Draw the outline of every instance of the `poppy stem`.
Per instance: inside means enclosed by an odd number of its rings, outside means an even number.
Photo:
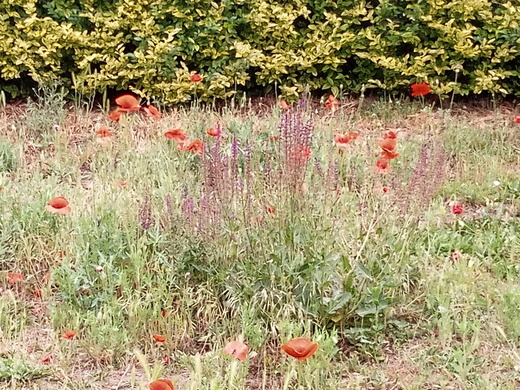
[[[449,111],[451,112],[453,105],[454,101],[455,89],[455,85],[452,91],[452,94],[450,102]],[[455,71],[455,76],[454,83],[457,84],[458,74],[459,73],[458,69],[456,70]]]
[[[304,370],[303,364],[305,364],[301,361],[296,361],[296,376],[298,387],[299,388],[304,385],[304,380],[303,382],[304,374],[303,376],[304,373],[303,368]]]
[[[299,363],[295,360],[296,361],[293,361],[289,370],[285,377],[283,386],[283,390],[287,390],[294,387],[291,387],[291,383],[294,375],[295,376],[297,380],[297,377],[298,375],[295,369],[294,364],[295,364]]]

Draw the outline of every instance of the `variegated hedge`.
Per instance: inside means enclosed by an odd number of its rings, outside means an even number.
[[[382,88],[395,93],[405,91],[410,83],[427,81],[435,93],[446,94],[453,90],[460,94],[488,92],[505,95],[520,95],[520,5],[517,1],[487,0],[294,0],[285,1],[263,0],[169,0],[0,0],[0,87],[13,95],[18,94],[18,87],[33,81],[40,84],[57,83],[85,94],[109,89],[131,89],[143,96],[169,102],[184,102],[196,96],[205,99],[229,97],[240,91],[279,89],[286,98],[296,95],[304,89],[359,92],[362,88]],[[196,71],[204,76],[204,83],[190,83],[189,78]],[[458,68],[459,73],[455,84],[455,73]]]

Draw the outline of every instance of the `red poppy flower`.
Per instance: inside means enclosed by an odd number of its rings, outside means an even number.
[[[96,134],[97,134],[102,138],[110,137],[114,135],[114,132],[110,130],[107,126],[101,126],[97,131],[96,129]]]
[[[119,122],[120,119],[124,112],[117,110],[114,111],[110,112],[108,119],[112,121]]]
[[[397,140],[395,139],[389,138],[385,138],[387,139],[380,140],[378,141],[378,145],[385,151],[392,152],[396,148]]]
[[[325,103],[327,109],[334,111],[339,107],[339,101],[333,96],[335,95],[329,95],[329,96]]]
[[[244,343],[240,341],[230,341],[224,348],[223,352],[226,354],[232,355],[236,357],[237,359],[241,361],[245,361],[247,357],[248,348],[247,344]]]
[[[69,331],[65,331],[62,335],[62,338],[69,340],[75,338],[77,334],[77,332],[76,331],[68,330]]]
[[[189,147],[190,141],[188,140],[183,141],[179,142],[177,146],[178,150],[183,151],[187,151],[188,145]]]
[[[459,215],[463,213],[463,206],[459,204],[456,204],[451,206],[451,212],[455,215]]]
[[[382,190],[384,194],[385,192],[385,194],[389,192],[389,188],[387,187],[383,187]]]
[[[350,142],[352,138],[347,134],[336,134],[334,138],[334,142],[339,146],[344,146],[350,143]]]
[[[281,348],[285,353],[301,361],[312,357],[317,350],[319,346],[319,344],[312,341],[312,340],[305,338],[296,338],[282,345]]]
[[[202,82],[203,78],[200,74],[196,73],[194,74],[190,77],[190,81],[194,83]]]
[[[267,213],[272,214],[274,214],[276,210],[274,206],[270,205],[266,207],[266,209]]]
[[[41,362],[44,364],[46,364],[50,363],[50,361],[54,358],[52,357],[54,356],[50,355],[42,359],[41,358]]]
[[[424,96],[430,93],[430,88],[428,84],[426,83],[415,83],[411,85],[412,92],[411,94],[413,97],[418,96]]]
[[[166,341],[166,337],[163,335],[157,334],[153,334],[152,336],[156,342],[160,343],[164,343]]]
[[[280,100],[279,104],[282,109],[287,111],[291,109],[291,106],[284,100]]]
[[[299,160],[305,161],[309,159],[311,155],[311,151],[309,147],[305,146],[302,146],[292,151],[290,154],[291,157],[296,159]]]
[[[359,133],[357,132],[349,132],[348,135],[349,136],[351,140],[355,140],[359,137]]]
[[[381,152],[381,156],[386,159],[391,160],[396,158],[400,156],[400,154],[394,151],[390,151],[384,150]]]
[[[389,160],[384,158],[377,159],[376,166],[372,167],[373,171],[377,173],[387,173],[391,171],[389,163]]]
[[[171,129],[164,133],[164,135],[167,139],[171,139],[176,141],[178,142],[182,142],[186,141],[188,137],[187,136],[181,129]]]
[[[64,215],[65,215],[71,212],[71,208],[68,205],[69,203],[66,198],[62,197],[53,197],[48,203],[46,207],[46,211],[57,214]]]
[[[383,134],[383,139],[395,139],[397,138],[397,134],[393,131],[388,131]]]
[[[36,289],[34,292],[34,296],[37,298],[41,298],[42,294],[42,293],[41,289]]]
[[[126,95],[122,95],[115,99],[116,104],[120,107],[119,111],[138,111],[141,107],[139,104],[139,100],[135,97],[134,96],[129,94],[124,94]]]
[[[23,274],[19,273],[8,273],[7,275],[8,283],[11,284],[15,284],[24,280],[25,278]]]
[[[190,143],[187,145],[186,145],[184,150],[188,151],[192,151],[194,153],[200,156],[202,156],[204,147],[203,143],[200,139],[196,139]]]
[[[155,106],[151,105],[147,106],[149,107],[144,107],[143,109],[148,116],[158,120],[162,117],[160,112]]]
[[[162,311],[161,309],[161,315],[163,318],[167,316],[168,313],[167,310],[163,309]]]
[[[516,115],[518,116],[514,116],[514,119],[515,123],[520,124],[520,115]]]
[[[214,137],[218,137],[221,135],[222,131],[220,126],[218,125],[215,127],[210,128],[207,130],[207,134],[210,136]]]
[[[152,390],[175,390],[173,383],[170,380],[166,379],[159,379],[149,384],[149,389]]]

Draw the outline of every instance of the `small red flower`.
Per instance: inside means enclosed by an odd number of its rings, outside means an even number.
[[[247,344],[244,343],[240,341],[230,341],[224,348],[223,352],[226,354],[232,355],[236,357],[237,359],[241,361],[245,361],[247,357],[248,348]]]
[[[451,210],[452,214],[457,215],[459,215],[463,213],[463,206],[459,204],[456,204],[451,206]]]
[[[397,140],[394,138],[395,139],[389,138],[385,138],[387,139],[380,140],[379,139],[378,144],[383,150],[384,151],[391,152],[395,149],[397,144]]]
[[[347,134],[336,134],[334,138],[334,141],[338,147],[343,148],[347,146],[347,145],[351,143],[351,141],[355,140],[359,137],[359,133],[355,132],[350,132]],[[340,153],[344,152],[340,150]]]
[[[11,284],[15,284],[24,280],[25,280],[25,276],[23,274],[19,273],[8,273],[7,275],[8,283]]]
[[[207,134],[212,137],[218,137],[221,135],[222,131],[222,130],[219,124],[218,123],[216,127],[209,128],[207,131]]]
[[[144,107],[143,109],[148,116],[153,118],[157,120],[161,119],[161,117],[162,117],[160,112],[155,106],[151,105],[147,106],[149,107]]]
[[[347,134],[336,134],[334,138],[334,142],[339,146],[344,146],[349,144],[350,143],[352,138]]]
[[[335,95],[329,95],[329,96],[325,103],[326,108],[332,111],[335,111],[339,106],[339,101],[333,96]]]
[[[390,151],[384,150],[381,152],[381,156],[386,159],[391,160],[396,158],[400,156],[400,154],[394,151]]]
[[[149,384],[149,389],[152,390],[175,390],[173,383],[170,380],[166,379],[159,379]]]
[[[48,203],[46,207],[46,211],[57,214],[64,215],[68,214],[71,212],[71,208],[69,207],[69,203],[66,198],[62,197],[53,197]]]
[[[384,158],[377,159],[376,166],[372,167],[373,171],[377,173],[387,173],[391,171],[389,163],[389,160],[388,160]]]
[[[286,111],[290,110],[291,108],[291,106],[284,100],[280,100],[279,104],[282,109]]]
[[[270,141],[274,141],[278,140],[278,135],[271,135],[269,138]]]
[[[116,105],[120,106],[119,111],[138,111],[142,107],[139,105],[139,101],[135,96],[128,94],[124,94],[126,95],[122,95],[115,99]]]
[[[46,364],[50,363],[50,361],[54,358],[52,357],[54,356],[50,355],[42,359],[41,358],[41,362],[44,364]]]
[[[281,348],[285,353],[301,361],[309,358],[313,356],[318,349],[319,345],[311,340],[306,338],[296,338],[282,345]]]
[[[37,298],[41,298],[42,294],[42,293],[41,289],[36,289],[34,292],[34,296]]]
[[[161,309],[161,315],[163,318],[167,316],[168,313],[167,310],[163,309],[162,311]]]
[[[108,119],[112,121],[119,122],[120,119],[124,112],[117,110],[114,111],[110,112]]]
[[[426,83],[415,83],[411,85],[412,92],[411,94],[413,97],[418,96],[424,96],[430,93],[430,88],[428,84]]]
[[[515,117],[514,115],[514,122],[518,124],[520,124],[520,115],[516,115]]]
[[[152,336],[156,342],[160,343],[164,343],[166,341],[166,337],[163,335],[157,334],[153,334]]]
[[[290,154],[291,157],[299,161],[306,161],[310,158],[311,154],[311,151],[309,147],[306,146],[302,146],[292,151]]]
[[[164,356],[162,359],[163,363],[168,364],[171,362],[171,358],[168,356]]]
[[[69,331],[65,331],[62,335],[62,338],[69,340],[75,338],[77,334],[77,332],[76,331],[68,330]]]
[[[97,134],[102,138],[110,137],[114,135],[114,132],[110,130],[107,126],[101,126],[97,131],[96,129],[96,134]]]
[[[171,129],[164,133],[164,135],[167,139],[171,139],[176,141],[178,142],[182,142],[186,141],[188,137],[187,136],[181,129]]]
[[[197,155],[202,156],[204,147],[203,143],[200,139],[196,139],[187,145],[185,145],[183,150],[190,151],[191,151]]]
[[[385,194],[389,192],[389,188],[387,187],[383,187],[382,190],[384,194],[385,192]]]
[[[275,207],[271,205],[270,205],[266,207],[266,212],[270,214],[274,214],[276,211]]]
[[[397,138],[397,134],[393,131],[388,131],[383,134],[383,139],[395,139]]]
[[[190,81],[194,83],[202,82],[203,78],[200,74],[196,73],[194,74],[190,77]]]

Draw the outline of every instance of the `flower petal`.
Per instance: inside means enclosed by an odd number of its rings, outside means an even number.
[[[122,95],[115,99],[116,104],[122,108],[123,109],[133,111],[138,111],[140,108],[139,104],[139,100],[134,96],[129,94],[124,94],[126,95]]]
[[[282,350],[289,355],[300,360],[304,360],[312,357],[317,350],[319,346],[318,344],[307,338],[296,338],[286,343],[281,346]]]
[[[248,345],[240,341],[230,341],[224,348],[223,352],[227,354],[235,356],[238,360],[243,361],[247,360]]]

